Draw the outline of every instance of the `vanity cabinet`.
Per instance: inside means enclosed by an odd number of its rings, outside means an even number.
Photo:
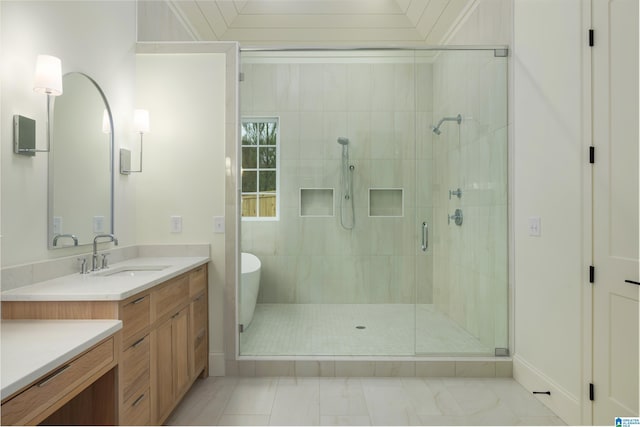
[[[116,334],[96,345],[77,357],[54,369],[23,390],[2,402],[2,425],[69,424],[112,424],[116,422],[115,366],[118,362],[117,348],[119,344],[120,335]]]
[[[164,420],[173,409],[176,401],[187,389],[190,378],[188,360],[188,313],[189,307],[184,307],[157,327],[155,333],[155,345],[157,390],[156,401],[156,420]]]
[[[119,417],[121,425],[143,425],[151,423],[150,398],[150,384],[151,374],[150,367],[151,347],[150,343],[151,317],[151,297],[153,289],[136,295],[135,295],[119,303],[119,311],[123,326],[123,345],[121,351],[121,361],[119,369]]]
[[[198,376],[208,376],[208,326],[207,265],[202,265],[189,271],[121,301],[6,301],[2,303],[2,317],[8,319],[119,319],[123,321],[122,334],[122,343],[119,347],[118,391],[119,425],[161,425],[175,408]]]

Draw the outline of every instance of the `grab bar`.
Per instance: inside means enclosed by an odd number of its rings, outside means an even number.
[[[421,247],[422,251],[427,251],[428,247],[428,225],[425,221],[422,224],[422,243]]]

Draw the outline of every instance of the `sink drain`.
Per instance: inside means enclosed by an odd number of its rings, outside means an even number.
[[[362,329],[360,330],[367,328],[364,326],[359,325],[359,326],[354,327],[357,329]]]

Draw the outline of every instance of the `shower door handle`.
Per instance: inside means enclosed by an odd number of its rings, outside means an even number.
[[[427,251],[428,247],[428,225],[425,221],[422,224],[422,243],[421,247],[422,251]]]

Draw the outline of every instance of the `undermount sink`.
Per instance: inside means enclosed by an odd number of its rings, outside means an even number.
[[[96,274],[97,276],[136,277],[152,274],[156,272],[161,271],[171,266],[166,265],[152,265],[146,266],[140,265],[142,266],[123,266],[112,269]]]

